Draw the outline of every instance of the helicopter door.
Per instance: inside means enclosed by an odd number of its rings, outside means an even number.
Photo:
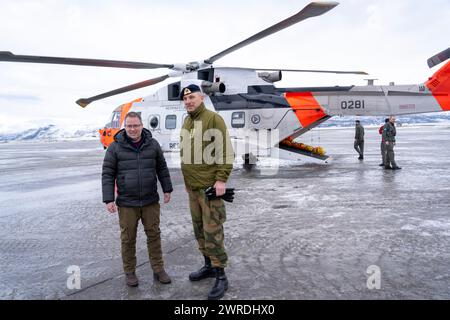
[[[168,114],[162,114],[161,119],[162,123],[160,125],[160,129],[158,138],[161,145],[163,151],[173,151],[179,149],[179,142],[178,144],[179,136],[179,114],[173,113]]]

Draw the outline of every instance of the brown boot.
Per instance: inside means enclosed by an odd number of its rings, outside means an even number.
[[[126,273],[126,283],[128,286],[135,287],[139,285],[138,279],[134,272],[129,272],[131,273]]]
[[[158,273],[154,273],[154,278],[159,281],[159,282],[163,284],[167,284],[171,283],[171,279],[164,269]]]

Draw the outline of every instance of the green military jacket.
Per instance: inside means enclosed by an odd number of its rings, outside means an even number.
[[[360,125],[356,125],[355,130],[355,140],[359,141],[363,141],[364,139],[364,128],[359,124]]]
[[[387,122],[384,126],[383,131],[383,137],[384,141],[395,142],[396,130],[395,126],[391,122]]]
[[[181,168],[186,186],[193,190],[206,188],[214,185],[216,181],[221,181],[226,182],[233,168],[234,154],[229,134],[225,123],[222,117],[215,112],[208,110],[203,103],[193,112],[189,112],[182,127],[180,137],[180,148]]]

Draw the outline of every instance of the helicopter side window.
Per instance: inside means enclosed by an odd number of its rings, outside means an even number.
[[[159,128],[159,116],[157,115],[153,115],[149,117],[149,127],[154,130]]]
[[[176,127],[176,122],[177,118],[176,115],[167,115],[165,121],[165,128],[168,129],[175,129]]]
[[[180,100],[180,91],[181,81],[174,83],[168,85],[168,100],[171,101]]]
[[[245,125],[245,112],[233,112],[231,118],[231,126],[234,128],[243,128]]]

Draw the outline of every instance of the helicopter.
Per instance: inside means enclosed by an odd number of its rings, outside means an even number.
[[[368,75],[363,71],[315,70],[301,69],[262,69],[235,67],[219,67],[215,65],[216,61],[235,51],[307,19],[323,15],[337,6],[338,2],[311,2],[297,13],[208,58],[190,62],[170,64],[109,60],[40,56],[18,55],[5,51],[0,51],[0,61],[138,69],[166,69],[170,70],[167,74],[110,91],[92,97],[79,99],[75,102],[84,108],[92,102],[129,91],[154,85],[173,78],[179,79],[159,89],[154,93],[119,106],[112,113],[111,120],[104,128],[99,130],[102,144],[106,149],[113,140],[114,134],[123,128],[126,112],[133,111],[140,113],[144,123],[144,127],[151,131],[165,152],[179,152],[179,133],[187,113],[180,98],[181,89],[190,84],[197,84],[205,95],[205,106],[221,115],[228,127],[234,146],[236,156],[241,156],[246,162],[262,156],[272,156],[282,150],[287,154],[298,154],[311,157],[327,162],[330,158],[321,147],[315,147],[295,142],[295,139],[334,116],[378,116],[411,114],[446,111],[450,111],[450,61],[438,70],[425,82],[420,84],[376,86],[371,82],[364,86],[301,87],[280,88],[273,85],[282,79],[283,72],[301,72]],[[428,59],[428,64],[430,68],[444,62],[450,58],[450,47]]]

